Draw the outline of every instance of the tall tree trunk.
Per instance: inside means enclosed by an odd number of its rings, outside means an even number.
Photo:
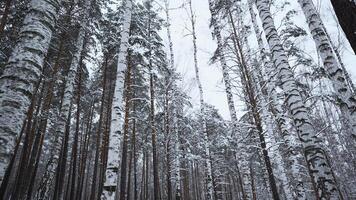
[[[78,183],[77,185],[78,178],[77,175],[77,171],[78,143],[79,138],[80,120],[81,102],[82,79],[83,67],[81,62],[81,67],[80,67],[78,76],[77,101],[77,105],[76,122],[76,126],[73,144],[72,149],[72,160],[73,160],[72,164],[72,168],[70,173],[71,178],[70,195],[70,199],[74,199],[73,200],[77,199],[76,196]]]
[[[299,91],[286,55],[275,27],[273,19],[269,9],[269,0],[260,0],[255,2],[263,25],[263,28],[272,53],[272,59],[278,72],[278,77],[281,83],[281,87],[286,97],[286,103],[288,107],[299,137],[303,145],[305,158],[309,168],[309,172],[313,178],[313,182],[315,186],[317,198],[324,199],[336,198],[337,193],[335,181],[331,175],[331,168],[327,163],[325,153],[321,146],[320,140],[317,137],[315,132],[313,132],[313,128],[301,95]]]
[[[224,84],[225,84],[225,90],[227,97],[227,99],[230,115],[231,120],[233,124],[233,128],[234,134],[239,134],[238,131],[238,121],[236,113],[235,103],[233,97],[231,82],[230,77],[228,72],[228,68],[227,64],[226,59],[223,53],[224,49],[223,43],[217,20],[217,14],[215,10],[214,9],[214,5],[212,0],[209,0],[209,7],[212,17],[213,32],[215,37],[216,37],[217,43],[217,51],[219,51],[218,57],[219,55],[220,63],[222,68]],[[245,199],[247,198],[245,192],[243,192],[243,197]],[[243,185],[241,185],[242,192],[243,191],[244,191]]]
[[[120,173],[120,191],[119,200],[124,200],[128,197],[126,195],[127,167],[127,162],[128,158],[127,157],[128,153],[129,133],[129,124],[130,112],[130,108],[131,102],[130,104],[131,98],[131,70],[132,64],[130,60],[130,54],[128,57],[128,63],[126,75],[125,86],[125,111],[124,128],[122,146],[121,166]],[[129,168],[131,167],[130,165]]]
[[[101,96],[101,105],[100,105],[98,126],[96,131],[95,146],[95,151],[94,166],[91,189],[90,198],[92,200],[96,200],[98,195],[97,191],[98,173],[99,166],[98,168],[99,163],[100,147],[102,136],[101,137],[102,132],[102,128],[105,116],[103,115],[107,114],[104,111],[107,102],[106,99],[107,91],[109,90],[107,81],[108,77],[108,55],[105,55],[105,60],[103,64],[103,79],[102,86],[103,88]]]
[[[58,142],[56,143],[61,145],[65,148],[63,141],[64,131],[67,129],[64,127],[68,126],[68,117],[70,114],[73,97],[73,93],[76,74],[79,72],[79,67],[82,56],[84,46],[86,22],[87,22],[87,15],[84,15],[84,22],[80,28],[75,46],[76,50],[73,56],[64,89],[65,88],[60,115],[56,129],[56,133],[58,137]],[[58,180],[62,177],[57,172],[59,179],[56,179],[58,185],[58,189],[59,189],[63,186],[63,182]],[[53,167],[57,166],[57,169],[58,170],[65,170],[58,168],[59,164],[58,159],[54,159],[54,161],[52,164]],[[55,155],[59,155],[60,150],[57,148],[54,153]],[[58,195],[62,195],[62,190],[58,190],[57,189]],[[90,4],[90,0],[86,4],[86,8],[89,8]],[[85,10],[83,12],[87,14],[88,10]],[[54,195],[54,197],[62,198],[61,197]],[[64,151],[62,155],[66,154]],[[62,159],[66,159],[63,156]],[[62,163],[63,165],[66,163]]]
[[[0,79],[0,142],[0,182],[2,182],[5,171],[9,163],[14,151],[16,137],[19,135],[29,107],[31,102],[31,98],[34,88],[40,77],[45,56],[49,47],[49,44],[52,37],[52,32],[55,28],[56,19],[59,9],[59,0],[32,0],[30,4],[30,9],[24,20],[20,33],[19,40],[11,55]]]
[[[260,76],[261,88],[262,93],[266,96],[271,95],[270,103],[270,110],[274,115],[276,119],[278,128],[281,135],[283,139],[284,144],[286,147],[287,155],[287,159],[289,163],[288,167],[292,175],[291,180],[295,190],[295,194],[297,199],[305,199],[306,197],[303,180],[301,176],[303,172],[302,171],[303,161],[302,163],[301,154],[299,157],[299,151],[296,146],[291,140],[291,133],[288,127],[284,114],[284,112],[281,107],[278,103],[276,98],[277,94],[274,90],[274,86],[269,82],[265,83],[262,76]],[[272,63],[268,60],[261,35],[261,32],[257,23],[255,12],[253,10],[253,4],[252,0],[249,0],[249,10],[253,25],[253,27],[257,40],[261,58],[264,64],[264,69],[259,69],[258,71],[267,75],[267,79],[273,78],[268,76],[273,73],[272,68],[273,67]],[[267,89],[263,89],[264,85]]]
[[[193,1],[189,0],[189,4],[190,18],[192,29],[193,44],[194,58],[194,65],[196,82],[198,86],[199,93],[200,99],[200,103],[201,115],[203,127],[202,127],[204,142],[204,148],[206,159],[205,157],[206,163],[205,162],[206,166],[205,174],[206,173],[207,192],[206,190],[207,196],[207,200],[213,200],[214,198],[214,194],[213,196],[214,190],[213,186],[212,171],[210,153],[209,140],[207,130],[207,126],[205,116],[205,106],[203,94],[203,90],[202,85],[200,79],[198,63],[197,52],[197,42],[195,26],[196,21],[194,13],[192,6],[192,2]]]
[[[255,125],[258,136],[262,150],[264,161],[267,171],[268,178],[273,199],[277,200],[280,199],[278,192],[278,190],[274,176],[272,164],[268,153],[262,125],[262,120],[259,111],[258,104],[258,100],[256,94],[255,88],[252,82],[251,71],[247,66],[248,64],[243,53],[243,48],[239,39],[237,32],[237,28],[235,27],[235,23],[232,16],[232,12],[228,11],[230,21],[232,26],[234,37],[234,43],[235,49],[239,62],[241,74],[241,78],[244,85],[245,94],[247,99],[247,106],[251,113],[253,120],[253,124]]]
[[[330,78],[333,86],[337,102],[339,104],[340,108],[343,113],[348,119],[351,124],[351,133],[356,142],[356,99],[355,94],[352,93],[347,83],[347,78],[346,78],[342,68],[340,67],[336,56],[330,43],[322,21],[319,14],[316,9],[312,1],[313,0],[298,0],[306,17],[309,28],[315,42],[318,51],[321,58],[323,62],[324,67]],[[356,37],[356,33],[354,33],[355,38]]]
[[[170,95],[169,92],[170,88],[169,85],[170,85],[169,81],[167,81],[166,85],[164,108],[164,114],[165,112],[164,120],[165,138],[166,162],[166,170],[167,192],[167,200],[172,200],[172,190],[171,171],[171,157],[170,153],[171,143],[170,144],[171,139],[170,132],[171,134],[170,127],[170,118],[169,111],[170,113],[169,104]]]
[[[153,192],[154,198],[155,200],[159,200],[161,199],[160,194],[159,171],[159,166],[157,150],[157,145],[156,140],[157,134],[155,122],[155,79],[155,75],[153,67],[153,52],[152,37],[151,33],[152,21],[151,16],[149,16],[148,23],[148,32],[149,32],[148,36],[149,44],[149,82],[150,104],[150,108],[149,115],[151,134],[152,153],[153,173]],[[149,1],[148,9],[150,13],[152,7],[152,1]]]
[[[132,139],[133,159],[134,159],[133,163],[134,177],[134,200],[136,200],[138,199],[137,176],[137,165],[136,148],[136,119],[133,119],[133,126],[132,135],[133,133]],[[133,110],[135,111],[135,104]]]
[[[131,23],[132,7],[132,0],[126,0],[124,4],[123,29],[122,30],[121,37],[120,50],[118,54],[118,63],[117,67],[115,87],[112,105],[112,112],[110,130],[110,135],[108,157],[105,179],[103,190],[103,194],[106,199],[114,199],[116,193],[117,181],[119,162],[119,156],[121,137],[121,133],[123,122],[121,110],[122,110],[123,100],[124,80],[125,76],[124,73],[127,67],[127,52],[129,45],[128,41],[129,37]]]

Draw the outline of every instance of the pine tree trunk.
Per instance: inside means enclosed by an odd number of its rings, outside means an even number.
[[[30,11],[26,16],[22,26],[18,43],[14,48],[6,66],[0,79],[0,142],[0,182],[2,181],[6,168],[9,163],[14,150],[16,137],[19,135],[29,107],[31,102],[31,98],[35,85],[40,78],[45,55],[46,55],[55,25],[59,7],[59,0],[32,0],[30,4]]]
[[[108,55],[104,55],[103,71],[103,75],[102,88],[103,86],[101,97],[101,105],[100,105],[98,126],[96,131],[95,146],[95,151],[94,166],[91,190],[90,197],[91,200],[96,200],[99,194],[97,193],[98,171],[99,160],[100,150],[100,146],[102,137],[101,135],[103,127],[104,120],[106,113],[104,112],[107,101],[106,102],[107,91],[111,89],[108,88],[107,78],[108,80]]]
[[[105,177],[105,181],[103,189],[103,194],[106,199],[114,199],[116,193],[117,181],[119,162],[119,156],[121,137],[121,133],[123,122],[122,115],[121,111],[123,106],[124,76],[127,66],[127,60],[126,60],[129,43],[128,44],[131,21],[132,9],[132,0],[125,0],[124,3],[123,29],[122,30],[121,37],[120,50],[118,54],[118,63],[117,67],[115,87],[112,105],[112,112],[110,130],[110,135],[108,157],[106,173]]]
[[[77,104],[76,123],[76,127],[73,144],[72,149],[72,160],[73,158],[71,173],[70,172],[71,178],[70,197],[70,199],[77,199],[76,196],[77,189],[78,184],[77,183],[78,179],[77,174],[77,167],[78,147],[79,138],[80,120],[81,102],[82,79],[82,75],[83,71],[82,67],[82,59],[81,61],[81,66],[79,70],[78,78],[77,99]]]
[[[253,85],[252,80],[250,69],[248,68],[248,64],[243,53],[243,48],[239,40],[237,32],[237,28],[235,27],[235,23],[232,16],[232,12],[228,11],[229,17],[230,22],[232,27],[234,36],[233,40],[237,58],[239,61],[239,65],[241,76],[240,74],[244,87],[245,95],[247,99],[247,106],[250,111],[252,116],[252,123],[255,125],[263,155],[264,161],[267,171],[268,178],[273,199],[277,200],[280,199],[276,183],[274,176],[272,165],[268,152],[266,148],[266,143],[264,135],[264,131],[262,125],[262,120],[259,111],[255,88]]]
[[[208,135],[207,130],[207,126],[205,116],[205,105],[204,101],[202,84],[201,84],[198,65],[197,50],[196,34],[195,25],[196,22],[194,12],[193,14],[192,2],[193,1],[189,0],[190,18],[192,29],[193,45],[194,61],[194,65],[196,80],[198,87],[199,94],[200,98],[200,102],[201,116],[203,125],[202,129],[203,133],[204,146],[206,165],[206,171],[207,189],[206,187],[207,191],[206,190],[207,196],[207,200],[213,200],[214,198],[214,192],[212,174],[211,159]]]
[[[154,73],[152,69],[152,65],[150,65],[150,76],[149,80],[150,90],[150,123],[152,138],[151,137],[152,149],[153,169],[154,189],[154,198],[155,200],[159,200],[160,199],[159,188],[159,180],[158,161],[157,153],[156,136],[155,119],[155,115],[154,86]]]
[[[59,147],[61,145],[66,148],[63,142],[63,136],[65,137],[64,133],[66,129],[65,127],[68,126],[68,117],[70,114],[72,104],[75,78],[79,68],[82,52],[84,47],[85,33],[85,27],[81,27],[79,31],[78,37],[75,45],[76,51],[73,56],[72,60],[65,85],[64,89],[65,88],[60,115],[56,129],[56,133],[58,138],[57,144],[61,144],[57,146]],[[62,172],[57,171],[57,176],[59,179],[57,179],[58,189],[57,191],[59,196],[55,195],[55,199],[56,197],[60,198],[61,193],[61,189],[63,182],[58,180],[62,178],[58,173]],[[59,164],[59,160],[54,158],[51,169],[55,169],[53,167],[59,166],[58,170],[63,170]],[[54,154],[55,155],[60,155],[61,150],[58,148],[56,148]],[[62,152],[63,157],[62,158],[64,162],[66,156],[66,152]],[[60,163],[64,165],[66,163]],[[86,23],[83,24],[86,26]]]
[[[304,148],[304,153],[309,169],[309,173],[313,178],[313,182],[315,186],[317,198],[322,199],[331,199],[329,198],[337,199],[337,193],[335,181],[331,175],[331,170],[326,161],[326,157],[323,149],[322,149],[320,141],[313,130],[312,124],[308,116],[307,110],[305,106],[301,95],[298,90],[296,82],[288,62],[288,59],[281,44],[281,42],[275,27],[273,19],[269,9],[269,0],[260,0],[255,2],[256,3],[266,36],[269,45],[272,53],[272,59],[278,72],[278,77],[281,82],[281,87],[285,95],[287,105],[297,131]]]
[[[333,84],[334,91],[336,94],[336,100],[339,105],[342,112],[348,119],[351,124],[351,133],[356,141],[356,99],[355,94],[352,93],[347,83],[347,78],[346,78],[342,68],[340,67],[336,56],[330,43],[322,21],[319,14],[316,9],[312,1],[313,0],[298,0],[306,17],[309,28],[315,42],[318,51],[321,58],[323,62],[324,67],[330,78]]]
[[[170,88],[169,85],[170,85],[169,81],[166,81],[166,88],[167,86],[165,93],[164,114],[165,113],[164,119],[165,135],[165,139],[166,159],[166,170],[167,192],[167,200],[172,200],[172,190],[171,171],[171,154],[170,150],[171,146],[170,147],[171,143],[170,144],[171,139],[170,132],[171,134],[170,127],[170,118],[169,111],[170,113],[169,105],[169,101],[170,97],[169,92]]]

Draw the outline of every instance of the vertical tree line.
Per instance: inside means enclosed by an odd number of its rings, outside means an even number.
[[[348,63],[333,33],[323,19],[324,10],[319,10],[312,0],[285,1],[253,0],[209,0],[205,2],[158,0],[122,0],[114,1],[92,0],[65,1],[57,0],[4,0],[0,5],[0,199],[16,200],[20,199],[127,200],[189,200],[308,199],[327,200],[356,198],[356,146],[356,95],[351,73],[347,71]],[[210,13],[210,27],[213,41],[216,45],[208,64],[218,66],[221,72],[223,90],[230,118],[226,119],[209,101],[205,64],[201,55],[206,41],[202,41],[200,13]],[[355,51],[355,2],[351,0],[330,1],[333,13],[341,27],[340,33]],[[191,83],[180,73],[181,61],[177,51],[175,18],[177,13],[181,14],[191,53],[187,66],[195,80]],[[200,6],[204,2],[207,10]]]

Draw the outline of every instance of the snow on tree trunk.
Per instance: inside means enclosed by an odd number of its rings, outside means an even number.
[[[129,35],[131,23],[132,11],[132,0],[126,0],[124,3],[123,29],[121,35],[121,41],[119,49],[118,58],[117,72],[116,77],[115,87],[112,105],[112,112],[110,130],[110,135],[107,166],[106,170],[105,179],[103,190],[103,199],[114,199],[116,193],[119,164],[119,154],[121,139],[121,134],[123,123],[123,117],[122,113],[123,109],[123,101],[124,83],[125,73],[127,66],[127,52],[129,45]]]
[[[34,87],[40,78],[45,55],[46,55],[55,25],[60,5],[58,0],[32,0],[29,5],[29,11],[24,20],[19,36],[19,40],[11,55],[0,79],[0,167],[0,182],[2,181],[6,167],[9,163],[14,150],[16,137],[19,135],[26,116],[26,113],[30,105],[31,97],[33,93]]]
[[[270,100],[273,108],[277,110],[276,115],[277,113],[276,119],[282,135],[283,141],[286,146],[288,153],[288,157],[286,158],[289,162],[292,169],[290,169],[291,175],[292,175],[291,180],[295,190],[296,199],[306,199],[304,186],[303,181],[301,176],[302,172],[301,168],[302,162],[298,155],[298,151],[296,147],[290,140],[291,134],[284,118],[282,109],[278,103],[276,91],[275,93],[274,88],[274,84],[272,84],[269,81],[266,85],[267,89],[267,93],[271,98]],[[252,0],[249,0],[248,5],[249,3],[249,10],[254,31],[257,39],[258,45],[260,51],[260,55],[263,61],[265,69],[259,69],[264,74],[270,75],[273,73],[272,70],[273,64],[268,60],[261,35],[261,32],[257,23],[255,12],[253,10],[253,4]],[[267,80],[271,78],[273,77],[267,77]]]
[[[60,155],[62,145],[64,141],[64,135],[66,130],[66,126],[70,118],[68,116],[70,115],[72,104],[74,87],[76,75],[79,68],[80,61],[84,45],[85,36],[86,32],[86,28],[88,17],[86,14],[90,5],[86,5],[85,9],[83,11],[84,21],[81,26],[79,32],[75,46],[75,52],[73,56],[67,77],[66,77],[64,93],[60,114],[55,130],[55,133],[57,137],[55,142],[56,146],[53,153],[54,157],[53,160],[48,169],[50,179],[55,176],[56,170],[58,170],[59,161],[60,157],[57,155]],[[60,199],[62,196],[62,191],[59,191]],[[86,1],[89,2],[91,1]],[[63,183],[58,183],[61,184]]]
[[[323,25],[323,29],[326,35],[327,36],[331,46],[332,47],[335,54],[342,70],[343,70],[346,80],[347,83],[351,91],[350,92],[354,94],[356,93],[356,88],[349,73],[347,71],[344,63],[340,54],[339,50],[334,43],[331,38],[324,24],[321,25]]]
[[[181,179],[180,174],[180,159],[179,148],[180,150],[179,132],[177,128],[178,124],[178,120],[177,116],[176,107],[174,107],[173,110],[173,117],[174,121],[173,124],[174,128],[173,130],[175,138],[175,142],[174,149],[176,153],[174,164],[174,168],[175,184],[175,195],[176,199],[179,200],[181,199],[181,192],[180,183]],[[169,59],[171,69],[173,70],[175,68],[174,57],[173,44],[171,35],[171,31],[170,27],[171,27],[169,11],[169,0],[165,0],[165,9],[167,26],[166,28],[169,45],[170,61]],[[174,102],[177,95],[173,94],[172,97],[172,102]],[[167,83],[171,85],[172,82]]]
[[[355,140],[356,138],[356,100],[355,96],[351,91],[347,83],[347,80],[344,73],[342,68],[340,67],[335,54],[334,53],[328,37],[324,29],[324,26],[319,14],[316,9],[312,1],[313,0],[298,0],[306,17],[309,28],[314,40],[319,54],[323,62],[324,67],[330,78],[332,82],[333,87],[336,94],[335,96],[342,112],[347,117],[351,124],[351,133]]]
[[[170,21],[169,8],[169,0],[165,0],[165,8],[166,18],[167,26],[166,30],[167,28],[167,33],[169,45],[170,59],[170,65],[171,69],[174,69],[175,65],[174,61],[174,57],[173,44],[172,40],[170,27],[171,27]]]
[[[205,155],[206,156],[205,160],[206,164],[206,173],[205,171],[206,176],[207,190],[207,194],[206,199],[208,200],[212,200],[214,197],[214,192],[212,174],[211,156],[209,144],[209,140],[207,130],[207,126],[205,116],[205,106],[203,92],[202,85],[200,80],[198,63],[197,56],[197,48],[195,24],[195,16],[193,12],[192,4],[192,0],[189,0],[190,15],[191,19],[193,43],[194,59],[194,65],[196,80],[196,84],[197,82],[199,92],[200,102],[201,115],[203,124],[203,135]]]
[[[264,31],[272,53],[272,59],[278,72],[278,77],[285,96],[286,104],[287,105],[300,139],[304,148],[304,154],[312,180],[314,185],[317,198],[322,199],[338,199],[336,185],[335,181],[331,173],[331,169],[327,161],[325,153],[321,146],[321,142],[314,131],[311,120],[309,119],[307,110],[305,106],[301,95],[299,91],[288,61],[288,59],[281,44],[281,42],[274,24],[274,21],[269,9],[269,0],[258,0],[255,1],[263,26]]]
[[[228,71],[228,68],[225,56],[223,54],[223,43],[220,32],[219,27],[216,20],[216,12],[213,8],[213,4],[212,0],[209,0],[209,6],[212,17],[213,33],[216,38],[217,42],[217,48],[219,52],[219,58],[222,69],[223,74],[223,78],[225,86],[225,90],[227,97],[227,99],[229,110],[230,115],[233,126],[233,132],[234,134],[238,134],[238,120],[237,118],[235,105],[233,97],[231,81]],[[247,185],[249,187],[250,183],[249,185],[248,179],[249,175],[244,176],[246,177],[240,177],[244,180],[241,181],[246,184],[242,185],[240,186],[243,187]],[[247,159],[244,155],[242,159]],[[244,173],[249,170],[245,169]],[[241,189],[245,191],[246,188]]]

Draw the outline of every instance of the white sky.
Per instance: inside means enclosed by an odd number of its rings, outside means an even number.
[[[197,34],[198,58],[201,80],[203,86],[205,101],[219,109],[220,113],[226,119],[230,119],[229,113],[226,100],[226,96],[222,82],[222,74],[219,65],[212,66],[208,63],[216,46],[216,42],[212,39],[209,27],[209,22],[210,14],[208,4],[208,0],[192,0],[197,20],[196,26]],[[194,70],[193,57],[192,39],[185,27],[190,27],[187,13],[184,9],[170,10],[172,37],[174,45],[175,63],[178,70],[184,78],[183,83],[185,89],[192,98],[193,102],[199,102],[199,96],[194,77],[195,77]],[[339,40],[346,41],[344,35],[339,33],[336,22],[332,14],[331,6],[328,0],[319,0],[314,2],[321,10],[322,17],[328,30],[337,45]],[[345,48],[342,49],[343,59],[354,81],[356,81],[356,68],[352,65],[356,65],[356,56],[352,53],[351,48],[347,42],[345,42]],[[315,46],[311,39],[305,41],[305,47],[316,59]],[[306,27],[304,18],[297,4],[292,4],[299,12],[300,17],[296,23]],[[175,8],[181,6],[184,0],[170,0],[170,8]],[[277,4],[289,0],[276,0]],[[250,23],[250,19],[246,19],[245,25]],[[165,30],[161,34],[166,34]],[[297,1],[289,1],[292,3]],[[166,39],[166,35],[162,37]]]

